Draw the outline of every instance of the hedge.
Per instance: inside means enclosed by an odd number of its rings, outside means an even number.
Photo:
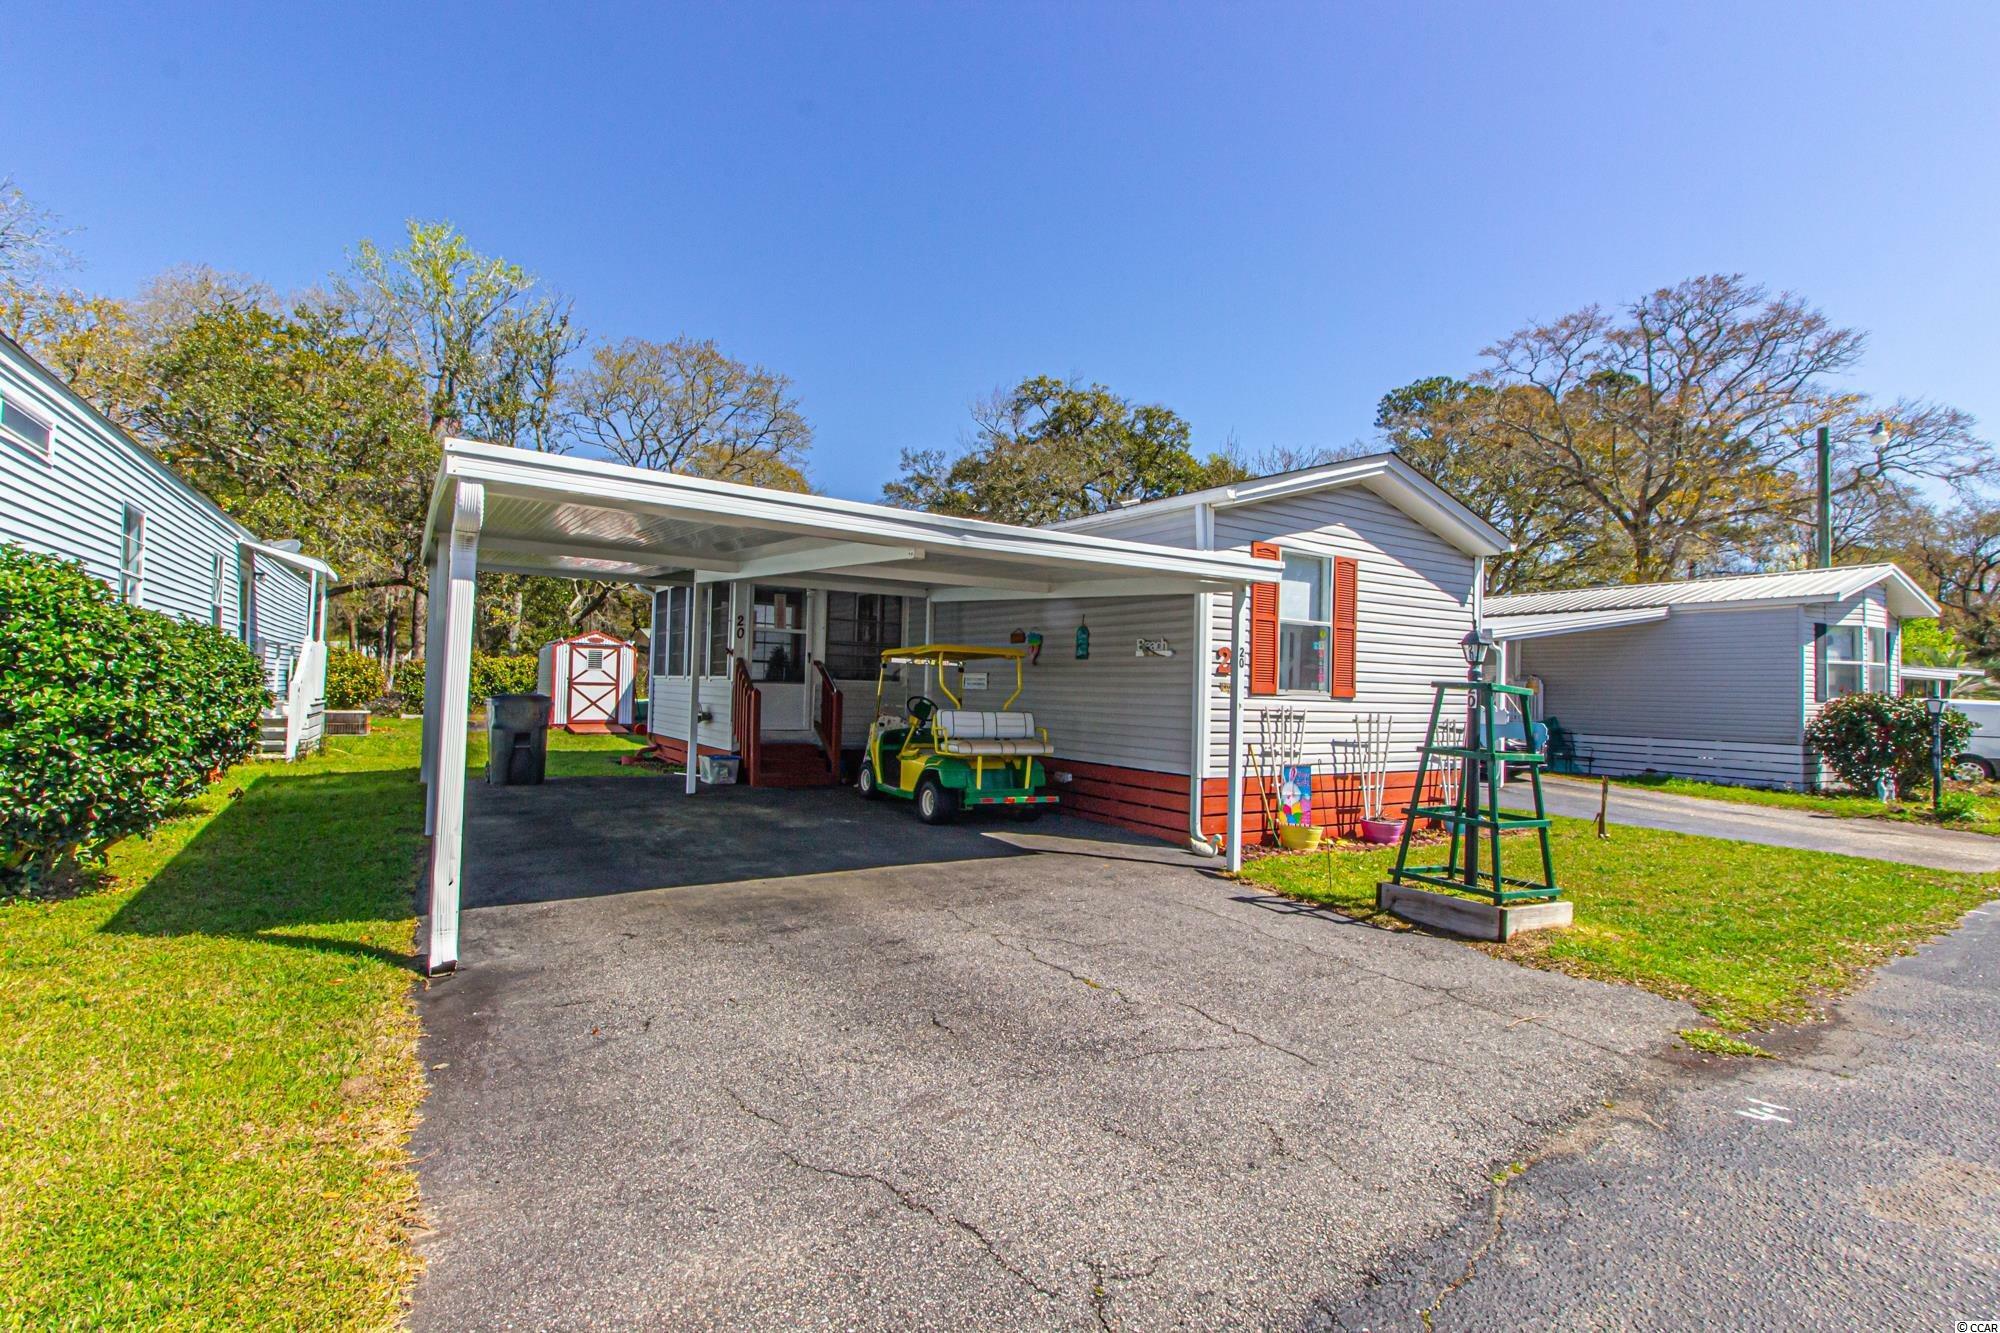
[[[0,892],[27,890],[121,837],[146,833],[221,772],[247,757],[256,746],[259,715],[269,703],[262,664],[243,644],[219,629],[127,606],[77,564],[0,543]]]
[[[376,658],[345,648],[331,647],[328,652],[325,688],[326,706],[331,709],[362,709],[385,694],[385,677],[379,662]]]
[[[472,657],[469,696],[470,706],[475,709],[482,708],[486,697],[498,694],[534,693],[537,683],[538,659],[535,654],[476,654]],[[424,700],[425,662],[418,658],[398,664],[393,689],[402,699],[406,710],[420,711]]]
[[[1922,698],[1868,692],[1843,695],[1827,702],[1807,730],[1806,740],[1842,781],[1859,792],[1877,795],[1893,781],[1898,792],[1913,792],[1929,780],[1931,759],[1931,722]],[[1948,707],[1941,716],[1942,752],[1947,766],[1966,744],[1975,726],[1965,713]]]

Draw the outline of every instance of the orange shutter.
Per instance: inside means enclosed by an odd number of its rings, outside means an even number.
[[[1277,693],[1279,649],[1279,586],[1276,582],[1251,584],[1248,689],[1251,695],[1272,695]],[[1253,542],[1250,549],[1253,557],[1274,560],[1281,559],[1280,549],[1271,543]]]
[[[1338,699],[1353,699],[1356,695],[1355,631],[1358,575],[1358,563],[1354,558],[1334,557],[1333,566],[1331,697]]]

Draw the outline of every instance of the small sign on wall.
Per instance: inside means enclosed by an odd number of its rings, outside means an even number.
[[[1148,657],[1171,658],[1176,654],[1167,637],[1158,638],[1140,638],[1136,640],[1135,657]]]
[[[988,688],[988,673],[984,671],[973,672],[967,671],[962,674],[961,687],[965,690],[983,690]]]

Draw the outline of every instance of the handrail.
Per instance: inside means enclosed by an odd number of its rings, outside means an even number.
[[[761,694],[749,674],[746,662],[740,655],[734,658],[731,719],[732,733],[736,750],[741,759],[743,783],[755,786],[761,763]],[[688,763],[695,763],[697,744],[692,736],[688,743]]]
[[[816,659],[812,662],[819,686],[815,722],[815,727],[830,770],[837,778],[841,772],[841,756],[843,697],[823,663]]]

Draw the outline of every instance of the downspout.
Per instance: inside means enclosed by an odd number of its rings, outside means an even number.
[[[1198,591],[1193,598],[1195,621],[1192,639],[1192,732],[1190,754],[1188,835],[1190,848],[1203,855],[1213,854],[1213,846],[1207,839],[1202,825],[1208,763],[1211,696],[1210,683],[1212,594]],[[1205,503],[1194,508],[1195,550],[1208,551],[1213,549],[1213,508]]]
[[[1817,567],[1824,569],[1833,567],[1832,545],[1830,428],[1822,424],[1817,432]]]

